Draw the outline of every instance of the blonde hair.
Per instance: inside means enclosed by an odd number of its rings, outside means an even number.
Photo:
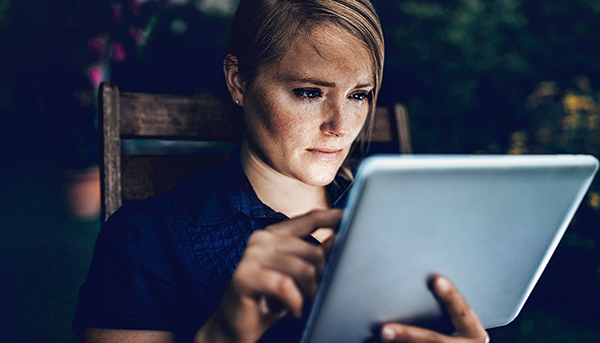
[[[321,25],[333,25],[344,29],[354,36],[366,47],[370,54],[374,79],[374,87],[370,99],[370,110],[364,126],[356,142],[364,146],[370,141],[376,102],[381,84],[384,60],[384,39],[379,19],[374,8],[369,0],[241,0],[233,20],[228,40],[227,53],[237,57],[237,67],[246,84],[250,84],[256,77],[262,68],[281,59],[288,50],[293,39],[299,35],[309,33],[315,27]],[[230,59],[227,63],[233,63]]]

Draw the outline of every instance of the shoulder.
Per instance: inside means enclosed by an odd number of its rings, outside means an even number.
[[[141,201],[125,204],[108,219],[106,226],[119,225],[136,226],[152,224],[160,224],[168,226],[185,221],[197,224],[199,214],[204,213],[205,220],[231,216],[231,212],[236,210],[231,208],[232,198],[238,198],[242,195],[248,193],[244,174],[240,167],[228,166],[226,167],[202,172],[181,181],[172,189],[164,193],[158,194]]]
[[[229,190],[231,182],[225,175],[229,173],[224,168],[201,173],[181,182],[171,190],[165,193],[153,196],[145,200],[123,205],[104,223],[97,238],[94,259],[104,265],[120,265],[124,266],[124,262],[138,261],[122,271],[125,273],[139,266],[141,262],[153,264],[163,258],[168,265],[190,253],[190,249],[198,250],[198,245],[194,241],[208,234],[212,230],[219,229],[219,226],[198,225],[198,213],[204,213],[209,220],[231,216],[234,211],[230,206],[222,205],[230,203],[229,199],[235,191]],[[224,221],[222,226],[228,224]]]

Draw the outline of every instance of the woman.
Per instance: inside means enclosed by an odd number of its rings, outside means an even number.
[[[234,155],[228,168],[199,175],[183,182],[174,190],[141,203],[125,206],[109,219],[99,236],[88,280],[82,287],[74,327],[85,342],[188,342],[298,342],[313,297],[332,241],[332,229],[339,223],[341,212],[333,208],[342,206],[347,174],[344,163],[357,139],[368,137],[383,66],[383,37],[375,11],[367,0],[242,0],[234,18],[224,70],[231,99],[243,108],[246,131],[239,156]],[[457,332],[451,336],[393,323],[382,326],[381,340],[388,342],[485,342],[487,334],[464,300],[446,279],[439,277],[434,283],[434,289],[451,316]],[[307,237],[313,237],[321,243],[307,242]]]

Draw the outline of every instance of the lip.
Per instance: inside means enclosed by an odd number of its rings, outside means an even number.
[[[336,149],[316,148],[312,148],[310,149],[306,149],[311,153],[317,158],[321,160],[329,162],[338,159],[342,151],[342,149]]]

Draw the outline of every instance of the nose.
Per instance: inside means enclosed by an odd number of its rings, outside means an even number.
[[[321,131],[327,135],[339,137],[347,135],[350,131],[350,127],[349,116],[344,106],[343,102],[336,102],[338,101],[330,103],[324,110],[324,120],[321,126]]]

